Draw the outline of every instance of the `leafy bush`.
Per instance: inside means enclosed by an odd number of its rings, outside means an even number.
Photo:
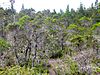
[[[85,16],[79,19],[80,21],[84,20],[91,21],[91,18],[89,18]]]
[[[2,51],[7,49],[11,46],[10,45],[5,39],[1,38],[0,39],[0,51]]]
[[[23,26],[27,23],[25,22],[29,22],[30,18],[28,15],[26,15],[20,18],[18,23],[17,23],[22,30]]]
[[[78,75],[79,71],[78,72],[79,69],[77,63],[71,59],[72,58],[68,56],[66,61],[64,62],[69,65],[65,68],[67,68],[66,71],[66,75]]]
[[[95,24],[94,24],[91,29],[92,30],[94,30],[98,27],[100,27],[100,22],[99,22]]]
[[[0,69],[0,75],[48,75],[47,70],[41,71],[41,68],[28,68],[17,66],[16,66],[9,68],[10,67],[6,67],[5,69]]]
[[[96,72],[99,73],[100,73],[100,68],[96,68]]]
[[[69,25],[67,29],[69,30],[70,29],[74,29],[78,27],[78,26],[74,24],[70,24],[72,25]]]
[[[9,31],[10,30],[14,30],[17,26],[17,24],[11,23],[10,23],[6,26],[6,30]]]

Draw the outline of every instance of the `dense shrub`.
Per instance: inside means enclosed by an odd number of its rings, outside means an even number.
[[[58,51],[52,53],[50,57],[51,58],[56,59],[54,58],[59,58],[63,56],[63,51],[62,50],[58,50]]]
[[[10,68],[9,67],[3,68],[5,69],[0,69],[0,75],[48,75],[48,74],[47,70],[42,70],[42,68],[28,68],[16,66]]]

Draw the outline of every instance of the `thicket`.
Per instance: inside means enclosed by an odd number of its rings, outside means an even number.
[[[55,12],[57,11],[50,12],[50,9],[46,10],[35,12],[35,10],[31,8],[32,9],[26,9],[22,10],[18,13],[16,12],[12,12],[12,10],[10,9],[6,9],[0,8],[0,62],[1,60],[0,64],[1,68],[0,71],[0,75],[17,75],[15,74],[24,75],[48,75],[49,73],[49,69],[52,68],[50,62],[49,64],[49,60],[56,59],[54,60],[59,59],[61,60],[66,59],[64,64],[69,65],[64,68],[64,72],[62,72],[66,75],[81,75],[81,72],[79,71],[80,67],[79,68],[78,62],[74,61],[73,57],[79,53],[79,52],[93,50],[94,54],[91,60],[92,64],[95,65],[96,69],[92,72],[93,74],[98,73],[100,73],[99,57],[100,51],[100,42],[97,37],[98,35],[100,38],[100,3],[96,2],[95,6],[92,3],[90,8],[85,8],[81,3],[80,6],[77,10],[72,9],[70,10],[68,4],[66,11],[60,10],[60,12]],[[56,71],[58,75],[62,75],[59,67]],[[83,74],[82,72],[82,75],[85,75],[89,73]],[[66,57],[66,55],[68,56],[70,57]]]

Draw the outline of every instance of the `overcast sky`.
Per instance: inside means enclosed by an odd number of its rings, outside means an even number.
[[[40,11],[44,9],[50,9],[52,11],[54,8],[57,12],[58,11],[61,9],[65,11],[66,8],[69,3],[70,8],[74,8],[75,10],[79,7],[80,3],[80,2],[86,7],[90,7],[91,5],[91,3],[95,3],[96,0],[15,0],[14,8],[18,11],[20,11],[20,10],[22,6],[22,2],[24,4],[25,8],[33,8],[37,11]],[[11,7],[10,6],[9,0],[0,0],[0,6],[3,6],[9,8],[7,7]],[[99,1],[100,3],[100,0],[98,0]]]

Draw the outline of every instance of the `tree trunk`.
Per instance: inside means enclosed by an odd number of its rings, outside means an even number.
[[[29,58],[30,60],[31,50],[31,43],[32,42],[28,41],[28,44],[25,51],[25,61],[26,65],[25,63],[26,67],[28,64]],[[28,56],[28,54],[29,54],[29,55]]]
[[[37,43],[37,37],[38,39],[37,35],[36,33],[35,38],[36,36],[35,41],[36,42],[34,55],[32,59],[32,67],[34,67],[34,63],[37,55],[37,46],[38,48]]]
[[[16,63],[19,65],[20,64],[18,54],[17,56],[18,52],[17,54],[17,50],[16,46],[17,48],[16,37],[14,35],[14,44],[15,42],[14,51],[16,59]]]

